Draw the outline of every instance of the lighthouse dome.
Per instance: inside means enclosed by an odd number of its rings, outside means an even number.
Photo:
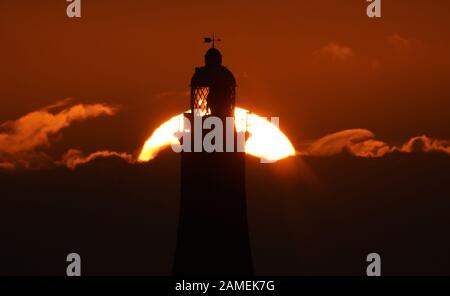
[[[205,64],[209,66],[218,66],[222,64],[222,55],[219,50],[213,47],[208,50],[205,55]]]
[[[236,80],[233,74],[229,69],[222,65],[222,56],[219,50],[215,48],[210,48],[205,55],[205,66],[201,67],[197,67],[193,76],[191,80],[191,86],[194,87],[236,87]]]

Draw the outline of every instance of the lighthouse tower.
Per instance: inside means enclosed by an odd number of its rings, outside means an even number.
[[[234,152],[225,152],[228,139],[223,138],[224,152],[194,152],[194,139],[191,143],[193,152],[181,152],[181,196],[177,242],[173,271],[174,275],[253,275],[253,270],[247,220],[245,177],[245,153],[233,148]],[[184,115],[194,127],[194,116],[201,117],[202,122],[211,115],[222,119],[225,137],[226,118],[234,116],[236,92],[236,81],[231,71],[222,65],[222,54],[214,47],[216,40],[212,38],[205,38],[205,42],[210,42],[214,45],[205,53],[205,66],[197,67],[191,81],[190,112]],[[190,131],[192,140],[196,129],[192,128]],[[234,140],[239,136],[234,129]],[[203,129],[202,137],[209,132]],[[238,140],[232,143],[236,147]]]

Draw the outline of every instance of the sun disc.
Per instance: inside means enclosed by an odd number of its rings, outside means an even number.
[[[252,113],[242,108],[235,107],[235,123],[237,131],[248,130],[249,136],[245,145],[245,152],[250,155],[269,161],[275,161],[296,155],[295,149],[286,135],[274,124],[265,118]],[[146,162],[151,160],[156,157],[159,152],[171,145],[178,145],[181,143],[175,135],[178,131],[182,130],[183,124],[183,113],[171,118],[158,127],[148,139],[145,143],[138,158],[139,162]]]

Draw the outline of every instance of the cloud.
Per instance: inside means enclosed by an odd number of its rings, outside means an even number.
[[[0,169],[7,170],[11,170],[16,168],[16,167],[13,163],[7,162],[0,162]]]
[[[158,100],[163,100],[174,99],[172,98],[178,99],[181,97],[188,97],[190,94],[190,92],[185,90],[181,91],[177,90],[179,91],[166,91],[155,94],[154,97]]]
[[[322,55],[331,57],[331,58],[339,60],[344,61],[353,56],[354,54],[353,50],[352,48],[340,45],[334,42],[330,42],[330,43],[326,45],[320,49],[313,52],[317,55]]]
[[[395,47],[399,49],[409,49],[411,44],[411,41],[406,38],[403,37],[398,34],[394,34],[388,37],[388,42]]]
[[[405,144],[400,148],[401,151],[410,153],[419,152],[442,152],[450,154],[450,141],[434,139],[426,136],[416,137],[412,138]]]
[[[62,163],[70,169],[74,170],[79,166],[90,162],[100,158],[107,158],[114,157],[122,159],[130,163],[134,163],[133,156],[127,153],[122,153],[111,151],[100,151],[92,153],[86,156],[83,156],[82,152],[74,149],[70,149],[62,158],[61,164]]]
[[[53,159],[45,153],[40,151],[28,151],[15,154],[10,154],[0,153],[0,170],[10,170],[15,169],[19,170],[26,169],[37,169],[50,168],[55,166]]]
[[[56,103],[51,104],[40,109],[42,111],[48,111],[56,109],[62,107],[60,108],[67,106],[72,100],[71,98],[67,98],[62,100],[56,102]]]
[[[71,107],[67,107],[69,100],[64,100],[29,113],[14,121],[9,121],[0,125],[0,169],[39,168],[51,166],[55,165],[54,161],[47,154],[37,151],[38,148],[50,146],[50,140],[52,136],[59,135],[63,129],[69,127],[74,123],[101,116],[112,116],[117,112],[117,108],[104,104],[79,104]],[[66,107],[58,112],[52,113],[51,110]]]
[[[371,131],[363,129],[352,129],[342,131],[328,135],[314,142],[308,147],[307,147],[305,152],[307,155],[318,156],[329,156],[338,154],[346,150],[357,156],[366,157],[378,157],[390,152],[390,149],[386,143],[374,139],[375,135]]]
[[[328,135],[314,142],[305,148],[301,154],[313,156],[330,156],[339,154],[345,151],[359,157],[381,157],[396,151],[404,153],[427,152],[442,152],[450,154],[450,141],[434,139],[426,136],[414,137],[409,140],[404,144],[400,146],[390,145],[385,142],[375,139],[375,135],[370,131],[365,129],[352,129],[342,131]]]
[[[49,136],[57,134],[63,129],[78,121],[83,121],[88,119],[106,115],[110,116],[115,114],[116,109],[104,104],[97,104],[87,105],[79,104],[61,111],[55,114],[50,113],[47,107],[40,110],[29,113],[15,121],[10,121],[0,125],[4,132],[0,133],[0,153],[16,154],[21,152],[28,151],[40,146],[49,146]]]

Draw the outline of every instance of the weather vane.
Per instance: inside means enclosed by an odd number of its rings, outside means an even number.
[[[205,37],[204,39],[204,43],[212,43],[212,48],[215,48],[215,42],[220,42],[223,40],[219,39],[215,39],[215,36],[213,32],[212,38],[210,37]]]

